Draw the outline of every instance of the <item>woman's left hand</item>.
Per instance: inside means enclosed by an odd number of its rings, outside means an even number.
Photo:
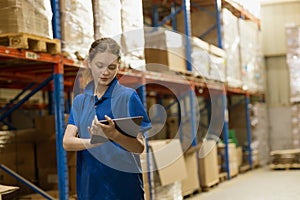
[[[105,118],[108,122],[108,125],[100,123],[101,128],[104,133],[107,137],[108,138],[113,141],[117,139],[120,133],[117,130],[115,126],[115,124],[113,120],[109,117],[106,115],[105,114]]]

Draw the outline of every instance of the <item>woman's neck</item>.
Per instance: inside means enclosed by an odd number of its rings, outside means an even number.
[[[96,89],[95,87],[94,95],[96,95],[99,100],[104,94],[108,87],[109,86],[103,85],[97,85]]]

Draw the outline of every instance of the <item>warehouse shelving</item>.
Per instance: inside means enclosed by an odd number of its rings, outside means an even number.
[[[186,57],[188,62],[190,59],[191,48],[190,39],[191,35],[190,14],[190,9],[189,5],[196,10],[202,11],[206,13],[211,16],[215,16],[216,20],[216,24],[212,24],[211,27],[200,36],[199,37],[209,34],[212,30],[217,29],[217,39],[218,47],[222,48],[222,26],[220,20],[220,16],[221,8],[226,8],[232,12],[236,17],[244,19],[253,21],[258,24],[258,27],[260,27],[260,21],[250,13],[238,4],[230,0],[193,0],[189,1],[183,0],[179,3],[176,1],[177,5],[175,7],[174,2],[170,5],[169,9],[171,13],[169,15],[161,17],[162,19],[160,23],[158,20],[159,16],[157,6],[159,1],[153,1],[152,16],[152,26],[160,26],[167,22],[171,21],[172,28],[176,31],[177,30],[175,17],[179,12],[183,11],[184,15],[184,22],[186,45]],[[225,88],[224,92],[220,91],[222,96],[224,116],[223,138],[225,145],[225,155],[227,178],[230,179],[229,163],[228,162],[229,158],[228,149],[228,119],[227,115],[228,111],[227,98],[231,95],[243,95],[245,100],[245,115],[247,127],[247,140],[248,144],[247,148],[248,152],[248,161],[252,169],[251,140],[251,130],[249,110],[250,98],[251,95],[256,95],[264,97],[264,94],[261,92],[252,92],[245,90],[241,88],[234,88],[228,87],[225,82]],[[212,11],[205,9],[208,7],[215,7],[215,12],[210,12]],[[187,61],[187,69],[187,70],[191,70],[191,67]],[[167,13],[168,6],[165,6],[164,13]],[[195,134],[192,128],[192,135]],[[192,116],[191,121],[195,120]]]
[[[79,67],[81,66],[75,62],[65,58],[59,54],[53,55],[45,53],[40,53],[24,50],[14,49],[6,47],[0,46],[1,79],[0,84],[0,88],[24,88],[24,84],[35,82],[38,90],[45,86],[48,90],[53,91],[56,128],[57,161],[58,177],[59,199],[68,199],[68,176],[66,167],[66,153],[62,147],[62,140],[64,129],[64,115],[65,111],[64,92],[70,92]],[[141,85],[152,81],[159,82],[163,80],[171,84],[179,84],[188,85],[195,90],[195,88],[211,89],[217,92],[221,96],[222,100],[223,113],[225,118],[224,125],[224,140],[226,147],[226,170],[229,179],[229,171],[228,162],[229,158],[227,146],[228,142],[228,121],[226,117],[227,109],[227,95],[238,94],[245,95],[245,109],[247,121],[248,148],[249,153],[249,162],[251,166],[251,132],[248,106],[250,102],[250,95],[264,95],[259,93],[253,93],[245,91],[240,88],[231,88],[210,80],[205,81],[201,78],[188,75],[180,74],[186,78],[181,82],[166,74],[148,71],[144,72],[139,72],[132,70],[121,70],[118,76],[126,76],[131,78],[125,80],[127,85],[141,83]],[[153,17],[154,17],[153,26],[163,25],[166,21],[173,19],[175,15],[181,11],[184,12],[186,43],[187,70],[191,71],[191,48],[190,39],[191,35],[190,16],[190,0],[182,0],[180,8],[172,4],[172,14],[159,23],[155,13],[156,11],[155,7],[153,8],[154,12]],[[58,0],[51,0],[53,12],[53,27],[54,37],[60,39],[60,13]],[[237,15],[246,19],[256,20],[253,16],[235,4],[228,0],[222,0],[222,5],[228,8]],[[220,1],[215,0],[195,1],[191,3],[204,7],[208,5],[215,5],[217,19],[219,18]],[[192,136],[196,136],[195,117],[197,113],[192,109],[190,115],[192,120],[191,126]],[[139,93],[146,107],[146,91],[151,86],[139,88]],[[222,47],[220,21],[217,20],[218,38],[219,47]],[[197,145],[196,139],[193,140],[192,147]],[[191,100],[190,105],[194,104],[194,99],[190,98]],[[160,88],[151,88],[151,89],[160,91]],[[172,23],[173,28],[176,29],[176,24]],[[47,84],[53,80],[53,85]],[[39,84],[44,82],[44,85]]]

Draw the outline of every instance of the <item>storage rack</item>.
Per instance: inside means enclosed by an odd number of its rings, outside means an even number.
[[[0,118],[2,120],[20,106],[34,94],[34,92],[44,87],[48,87],[48,90],[53,91],[55,116],[56,125],[58,176],[59,199],[68,199],[68,178],[66,160],[66,153],[62,147],[62,140],[64,129],[64,114],[65,112],[64,91],[70,92],[69,88],[72,86],[72,81],[77,72],[79,66],[73,61],[63,58],[61,54],[53,55],[45,53],[40,53],[24,50],[13,49],[0,46],[1,77],[1,88],[24,88],[24,83],[31,83],[37,85],[30,95],[25,98],[18,103],[7,113]],[[240,94],[245,96],[245,108],[247,128],[249,159],[250,166],[252,165],[251,148],[251,134],[249,110],[250,96],[255,94],[250,93],[239,88],[230,88],[226,86],[225,89],[214,83],[210,84],[196,78],[191,78],[189,83],[195,88],[206,88],[210,87],[217,91],[222,95],[223,109],[224,116],[226,116],[227,111],[227,95]],[[182,10],[184,13],[186,44],[187,71],[191,71],[191,65],[189,61],[191,60],[191,48],[190,39],[191,35],[190,16],[189,6],[191,2],[188,0],[182,0],[180,9],[176,9],[175,4],[172,4],[172,13],[168,16],[160,23],[157,22],[155,6],[153,7],[154,15],[153,26],[159,26],[171,19]],[[170,77],[159,73],[151,72],[135,72],[121,71],[119,75],[125,75],[144,83],[149,79],[164,80],[176,84],[180,84]],[[61,39],[60,28],[60,12],[58,0],[51,0],[51,4],[53,12],[53,32],[55,38]],[[222,0],[222,5],[228,8],[241,17],[247,19],[256,20],[255,18],[232,2],[227,0]],[[229,166],[228,162],[229,158],[228,151],[228,120],[224,120],[224,136],[226,159],[226,171],[229,180]],[[211,5],[215,5],[217,19],[219,19],[220,1],[205,0],[193,2],[200,6]],[[192,135],[196,136],[195,124],[193,124],[196,115],[195,111],[191,111],[191,115],[192,123],[191,127]],[[219,47],[222,47],[221,35],[221,27],[220,20],[217,20],[218,38]],[[146,88],[143,87],[138,91],[146,107]],[[6,82],[8,80],[16,80],[14,85]],[[52,86],[47,86],[51,81],[54,81]],[[194,138],[193,145],[197,145],[197,142]],[[173,27],[176,31],[176,23],[173,23]],[[193,97],[190,103],[193,106]],[[20,83],[20,79],[23,79]]]

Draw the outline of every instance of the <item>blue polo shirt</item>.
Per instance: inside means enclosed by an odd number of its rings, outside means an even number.
[[[129,152],[116,143],[109,141],[97,147],[77,152],[77,193],[78,199],[83,199],[88,200],[92,199],[123,200],[139,200],[144,199],[144,193],[139,155]],[[107,115],[112,118],[116,118],[134,116],[143,116],[143,121],[139,130],[143,133],[152,127],[143,105],[135,90],[119,84],[117,77],[111,83],[103,96],[99,100],[94,95],[94,86],[93,82],[88,84],[83,94],[77,95],[74,99],[71,110],[68,123],[77,126],[79,138],[89,138],[90,136],[87,128],[90,126],[96,114],[99,120],[105,119],[103,115]]]

